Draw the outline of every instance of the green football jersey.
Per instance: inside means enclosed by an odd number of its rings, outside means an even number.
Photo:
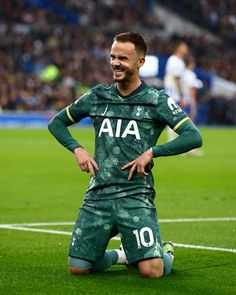
[[[152,87],[147,86],[143,81],[139,88],[129,95],[124,97],[119,92],[114,84],[110,85],[99,84],[84,95],[66,109],[68,118],[75,123],[86,117],[92,117],[95,134],[95,153],[94,157],[99,167],[99,171],[96,174],[96,178],[91,177],[88,188],[85,195],[85,199],[98,199],[105,198],[109,199],[141,194],[147,194],[151,197],[155,196],[153,179],[151,171],[145,179],[135,173],[132,179],[128,180],[129,169],[125,170],[121,170],[122,166],[135,159],[149,148],[155,146],[158,139],[164,128],[168,125],[175,130],[184,122],[188,119],[183,111],[176,104],[173,99],[167,96],[163,91],[159,91]]]

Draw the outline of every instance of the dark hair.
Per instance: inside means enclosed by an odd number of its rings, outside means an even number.
[[[146,55],[148,46],[147,45],[146,41],[144,39],[139,33],[133,32],[127,32],[119,34],[114,37],[114,41],[121,42],[126,43],[124,42],[129,42],[135,45],[135,50],[139,53]]]

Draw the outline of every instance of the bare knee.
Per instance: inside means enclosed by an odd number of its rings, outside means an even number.
[[[143,260],[138,263],[139,273],[140,271],[141,276],[149,278],[159,278],[163,276],[164,274],[164,264],[162,259],[160,258],[155,258],[153,259]]]
[[[71,257],[69,255],[68,259],[68,263],[69,267],[68,269],[70,274],[79,275],[84,275],[89,274],[92,270],[92,264],[88,261],[82,259]]]
[[[92,271],[89,269],[80,269],[75,267],[71,265],[69,265],[68,269],[70,274],[77,275],[85,275],[90,273]]]

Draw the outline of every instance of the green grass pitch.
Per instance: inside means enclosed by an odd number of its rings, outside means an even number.
[[[115,266],[107,272],[80,277],[70,276],[67,271],[67,252],[70,236],[68,235],[0,228],[0,295],[23,294],[51,294],[76,295],[88,294],[145,294],[218,295],[236,294],[236,253],[203,249],[195,249],[176,247],[174,269],[170,276],[158,280],[141,278],[135,270],[129,270],[122,266]],[[0,224],[66,222],[74,222],[78,209],[82,202],[83,193],[86,188],[89,175],[81,172],[74,160],[73,155],[61,147],[46,130],[0,130]],[[156,159],[154,170],[157,192],[156,202],[160,219],[199,218],[213,218],[236,217],[236,129],[218,128],[201,128],[204,141],[204,157],[180,156]],[[221,248],[236,249],[236,220],[224,221],[178,222],[161,222],[162,240],[172,240],[177,243]],[[89,151],[93,151],[93,130],[76,128],[71,131]],[[27,226],[31,228],[68,232],[72,230],[73,225],[51,225]],[[109,247],[119,246],[119,241],[111,241]],[[165,141],[165,134],[160,140]]]

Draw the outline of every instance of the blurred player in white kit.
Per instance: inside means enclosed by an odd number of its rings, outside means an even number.
[[[189,55],[189,56],[185,58],[185,65],[186,67],[184,72],[181,78],[181,88],[183,92],[183,94],[185,105],[184,109],[193,122],[195,122],[197,114],[197,93],[198,89],[202,88],[203,84],[201,80],[198,79],[194,71],[193,70],[195,67],[195,61],[193,57]],[[187,153],[194,156],[202,156],[203,154],[202,150],[196,149],[194,149],[190,151]]]
[[[195,66],[195,61],[193,57],[192,56],[188,56],[185,60],[186,69],[185,70],[182,76],[181,81],[181,87],[183,91],[183,95],[185,102],[185,110],[186,112],[193,121],[195,121],[197,113],[197,101],[196,103],[197,97],[197,93],[198,89],[202,88],[203,84],[201,80],[197,79],[197,77],[194,71],[193,70]]]
[[[186,68],[185,65],[184,59],[186,58],[189,53],[189,48],[187,44],[183,41],[177,41],[174,45],[173,49],[173,53],[169,58],[167,62],[165,70],[164,85],[165,92],[170,96],[183,108],[185,107],[185,99],[183,95],[183,90],[181,80]],[[167,127],[167,131],[168,141],[174,140],[173,139],[177,136],[176,134],[172,129],[168,128]]]
[[[188,56],[189,52],[189,50],[188,46],[185,42],[181,41],[178,41],[174,46],[174,52],[169,58],[166,65],[165,71],[164,84],[165,92],[175,100],[181,107],[185,107],[185,100],[183,95],[183,91],[181,83],[181,79],[185,71],[185,64],[184,59]]]

